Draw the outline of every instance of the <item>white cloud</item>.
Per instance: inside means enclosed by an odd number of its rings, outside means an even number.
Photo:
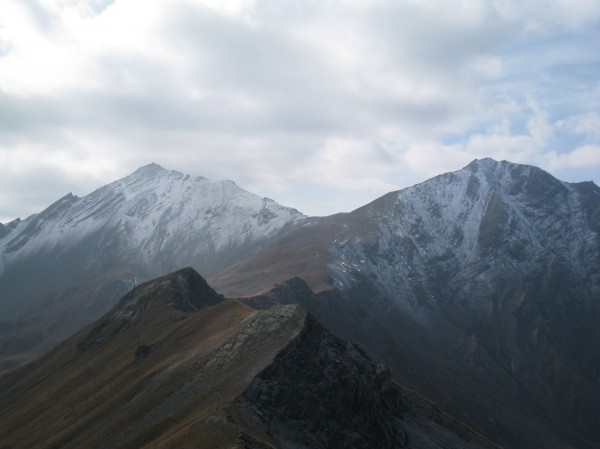
[[[575,115],[562,120],[559,120],[557,124],[559,128],[577,135],[583,136],[588,139],[600,141],[600,111],[591,111],[586,113]]]
[[[28,215],[54,200],[61,188],[81,195],[152,160],[174,169],[214,178],[228,178],[289,205],[306,205],[306,213],[336,212],[336,204],[347,210],[388,191],[467,164],[470,160],[487,156],[540,165],[561,174],[560,166],[571,166],[570,179],[589,177],[579,161],[594,163],[594,151],[600,144],[599,32],[600,4],[594,0],[496,0],[426,1],[300,0],[291,4],[270,0],[31,0],[0,2],[0,174],[4,191],[0,216]],[[34,173],[50,187],[41,190],[39,203],[19,200],[19,190]]]
[[[542,161],[544,166],[549,170],[557,170],[575,168],[589,168],[596,167],[600,172],[600,145],[586,145],[574,149],[567,153],[557,153],[556,151],[552,151],[545,153]]]
[[[368,142],[339,138],[332,138],[325,141],[323,147],[314,154],[312,160],[308,161],[311,174],[310,179],[314,182],[337,187],[349,191],[363,191],[367,190],[382,192],[393,190],[396,186],[391,183],[383,181],[388,177],[396,162],[395,157],[391,154],[381,145]]]

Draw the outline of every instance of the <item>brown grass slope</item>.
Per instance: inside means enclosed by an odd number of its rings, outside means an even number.
[[[196,272],[186,269],[138,286],[105,316],[37,360],[0,377],[0,448],[249,448],[319,448],[408,447],[411,443],[423,448],[491,448],[491,444],[425,401],[391,381],[387,369],[370,361],[360,349],[334,336],[300,306],[280,306],[260,311],[216,294]]]
[[[258,370],[264,367],[290,338],[285,332],[294,332],[294,327],[281,324],[278,334],[249,350],[248,332],[243,330],[248,323],[255,323],[262,314],[236,301],[224,301],[208,289],[198,301],[197,288],[185,292],[178,283],[198,281],[199,275],[186,271],[176,273],[141,286],[125,297],[118,306],[98,321],[66,341],[50,353],[22,368],[1,377],[0,447],[12,448],[105,447],[141,447],[151,442],[161,442],[157,447],[169,447],[169,441],[194,441],[195,447],[219,447],[218,440],[233,444],[239,432],[204,422],[243,391]],[[235,354],[235,344],[243,345],[246,351]],[[201,438],[193,437],[201,429]]]
[[[335,261],[329,249],[334,242],[358,237],[365,242],[375,242],[376,221],[369,214],[363,213],[362,208],[352,213],[342,213],[320,218],[311,218],[274,240],[260,252],[231,266],[209,277],[209,282],[218,290],[231,297],[250,296],[265,293],[277,285],[297,276],[301,276],[314,292],[320,292],[334,288],[328,276],[329,265]]]

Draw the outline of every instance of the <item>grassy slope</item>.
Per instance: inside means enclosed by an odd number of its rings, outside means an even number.
[[[244,325],[259,312],[236,301],[226,301],[183,318],[182,312],[171,308],[160,302],[151,304],[132,326],[118,333],[108,345],[77,351],[77,345],[89,337],[91,326],[72,337],[53,351],[25,367],[0,377],[0,448],[103,447],[141,447],[156,439],[158,447],[168,447],[168,443],[194,441],[197,447],[215,447],[231,445],[239,432],[224,421],[211,423],[202,420],[229,404],[247,385],[251,378],[248,374],[267,363],[290,338],[273,340],[255,353],[229,363],[226,359],[220,367],[214,363],[215,352],[240,331]],[[145,344],[161,343],[145,359],[136,359],[135,353],[143,338]]]

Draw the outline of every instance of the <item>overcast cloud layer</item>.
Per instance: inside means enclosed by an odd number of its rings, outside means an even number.
[[[600,180],[600,2],[596,0],[369,0],[298,0],[294,1],[232,0],[3,0],[0,4],[0,223],[38,212],[68,192],[83,195],[150,162],[208,179],[231,179],[244,188],[315,216],[353,209],[389,191],[405,187],[444,172],[459,169],[475,158],[489,157],[537,165],[566,181]]]

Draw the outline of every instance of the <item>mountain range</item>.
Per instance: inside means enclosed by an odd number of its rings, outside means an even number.
[[[600,448],[600,254],[600,189],[592,183],[564,183],[535,167],[485,159],[474,161],[463,169],[384,196],[352,212],[325,217],[310,217],[244,191],[229,181],[214,182],[173,172],[152,164],[85,197],[66,196],[41,213],[0,227],[0,353],[6,369],[43,351],[110,310],[125,293],[142,282],[188,265],[200,272],[217,291],[262,314],[300,303],[309,314],[341,337],[358,343],[371,356],[389,366],[392,378],[404,387],[434,401],[442,410],[506,448]]]
[[[150,164],[128,176],[103,187],[82,198],[68,194],[42,212],[22,220],[16,220],[5,226],[0,242],[0,317],[0,355],[8,367],[25,357],[42,352],[106,312],[120,297],[138,283],[185,266],[192,266],[206,276],[210,275],[255,252],[270,238],[287,226],[305,219],[298,211],[280,206],[270,199],[259,197],[243,190],[230,181],[211,182],[201,177],[191,177]]]

